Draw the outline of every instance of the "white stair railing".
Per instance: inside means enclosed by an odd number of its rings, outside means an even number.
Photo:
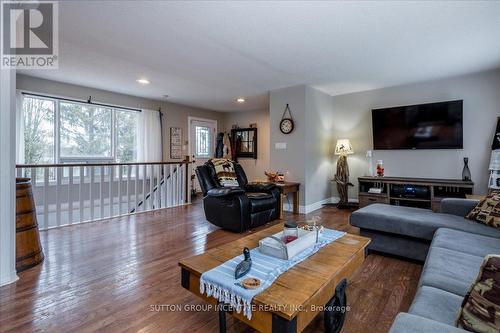
[[[38,223],[41,230],[81,223],[153,210],[178,206],[190,203],[192,164],[187,158],[180,162],[111,163],[22,165],[16,165],[17,177],[31,178],[33,194],[36,208]]]

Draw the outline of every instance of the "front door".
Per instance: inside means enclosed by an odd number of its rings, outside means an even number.
[[[190,121],[190,154],[194,161],[193,169],[197,166],[202,165],[208,161],[209,159],[214,157],[215,149],[215,140],[217,127],[217,123],[215,120],[194,118],[190,118],[189,123]],[[202,192],[197,179],[195,176],[194,187],[197,192]]]

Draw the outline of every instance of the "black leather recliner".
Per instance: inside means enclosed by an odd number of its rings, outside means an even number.
[[[248,183],[246,175],[240,164],[234,162],[234,166],[239,186],[237,187],[222,187],[219,183],[212,163],[208,162],[203,165],[196,168],[196,172],[204,198],[203,201],[206,218],[209,222],[224,229],[235,232],[242,232],[261,225],[276,219],[279,217],[280,202],[280,191],[273,183]]]

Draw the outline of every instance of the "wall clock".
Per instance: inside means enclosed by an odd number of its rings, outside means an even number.
[[[280,127],[280,131],[284,134],[289,134],[293,131],[294,127],[294,123],[289,106],[289,104],[286,104],[286,107],[282,116],[279,127]],[[286,113],[288,110],[289,116],[290,117],[286,117]]]

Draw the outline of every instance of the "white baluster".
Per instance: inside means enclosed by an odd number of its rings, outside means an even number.
[[[138,196],[139,175],[139,165],[135,165],[135,179],[134,198],[134,204],[135,212],[137,212],[139,208],[138,205],[139,201]]]
[[[175,206],[174,205],[174,167],[172,164],[168,167],[170,167],[169,188],[169,199],[170,204],[169,207]]]
[[[106,167],[102,166],[100,168],[100,176],[99,189],[100,195],[99,193],[100,205],[100,219],[103,219],[104,217],[104,211],[105,201],[104,194],[105,172],[105,168]]]
[[[166,166],[165,164],[161,166],[163,170],[164,187],[163,190],[163,203],[162,208],[164,208],[168,207],[168,203],[167,201],[168,195],[167,197],[168,185],[168,181],[167,164]]]
[[[183,192],[182,185],[183,180],[182,169],[182,165],[178,165],[177,167],[178,179],[178,203],[176,204],[180,205],[183,203],[182,200],[182,190]]]
[[[114,216],[114,212],[113,214],[114,208],[113,188],[114,176],[114,168],[113,166],[109,166],[109,217],[110,217]]]
[[[182,174],[181,180],[182,178],[181,185],[181,199],[182,204],[184,204],[186,203],[186,199],[185,186],[186,185],[185,180],[185,168],[186,164],[182,164],[181,167],[181,176]]]
[[[120,164],[118,167],[118,215],[122,215],[122,183],[122,167]]]
[[[59,227],[61,224],[61,199],[62,199],[60,191],[62,186],[62,174],[63,168],[61,167],[56,167],[56,192],[55,196],[56,200],[56,225]]]
[[[131,170],[132,165],[128,165],[127,168],[127,181],[126,185],[127,189],[126,193],[127,195],[127,210],[126,214],[129,214],[131,210],[130,201],[130,196],[131,198],[130,191],[131,193],[130,188]]]
[[[180,203],[179,196],[179,165],[176,164],[175,167],[175,205],[178,206],[179,206],[179,201]]]
[[[90,172],[89,192],[90,202],[90,220],[94,220],[94,195],[93,187],[95,178],[95,167],[93,166],[89,166]]]
[[[145,211],[146,209],[146,181],[147,177],[146,166],[145,163],[142,167],[142,203],[141,207],[142,207],[141,211]]]
[[[157,205],[156,209],[160,209],[161,207],[161,188],[162,184],[161,183],[162,179],[161,174],[161,165],[155,165],[155,168],[157,172],[157,185],[156,197]]]
[[[79,195],[79,223],[83,222],[84,218],[84,201],[83,197],[84,189],[83,190],[85,180],[84,178],[84,174],[85,170],[83,166],[80,166],[79,169]]]
[[[153,193],[154,183],[154,172],[153,165],[150,164],[149,167],[149,174],[150,178],[149,185],[149,208],[151,211],[154,207],[154,202],[153,198],[154,192]]]
[[[69,167],[68,182],[68,223],[71,225],[73,222],[73,199],[72,195],[73,191],[73,167]]]
[[[187,188],[187,194],[186,192],[187,198],[187,203],[190,204],[191,202],[191,195],[192,189],[191,187],[192,183],[191,179],[192,175],[191,169],[192,171],[191,165],[192,164],[188,162],[186,165],[186,169],[188,174],[187,181],[188,181]]]
[[[44,214],[43,229],[46,230],[48,229],[49,207],[48,198],[49,185],[49,170],[48,168],[44,168],[44,192],[43,196],[44,208]]]

